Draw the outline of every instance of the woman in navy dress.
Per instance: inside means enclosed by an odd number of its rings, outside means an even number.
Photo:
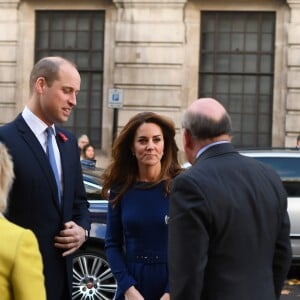
[[[150,112],[143,112],[132,117],[119,134],[114,143],[112,153],[112,161],[104,173],[103,196],[110,198],[107,220],[107,228],[105,246],[107,258],[118,285],[115,300],[170,300],[169,291],[167,258],[168,230],[167,226],[170,184],[172,179],[182,171],[177,157],[178,149],[175,140],[175,130],[174,123],[166,117]]]

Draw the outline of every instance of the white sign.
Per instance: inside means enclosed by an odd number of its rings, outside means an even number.
[[[123,105],[123,90],[121,89],[117,89],[113,88],[115,89],[109,89],[109,96],[108,107],[113,108],[121,108]]]

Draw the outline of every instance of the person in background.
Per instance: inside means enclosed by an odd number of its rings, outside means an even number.
[[[184,148],[188,161],[193,165],[173,180],[170,196],[169,251],[170,293],[172,300],[242,300],[258,299],[269,300],[279,299],[291,262],[290,225],[287,209],[287,194],[276,171],[254,159],[239,154],[231,144],[231,120],[225,109],[217,100],[209,98],[201,98],[190,105],[184,115],[182,124],[184,131]]]
[[[37,241],[33,233],[29,230],[23,228],[8,221],[3,215],[7,205],[8,194],[14,179],[13,164],[10,156],[5,146],[0,142],[0,238],[1,242],[0,253],[0,290],[1,300],[27,300],[31,299],[40,300],[46,300],[44,281],[42,260]]]
[[[91,169],[95,169],[96,165],[95,153],[94,146],[90,144],[88,144],[84,146],[82,150],[82,155],[81,164],[83,168]]]
[[[112,152],[112,161],[103,174],[103,197],[109,197],[109,204],[105,245],[107,258],[118,285],[115,299],[136,300],[140,299],[153,300],[170,300],[169,293],[167,257],[167,225],[169,201],[169,190],[172,179],[180,173],[181,169],[177,156],[178,149],[175,140],[175,128],[173,122],[167,118],[151,112],[143,112],[132,117],[114,141]]]
[[[14,162],[15,181],[12,187],[9,204],[5,215],[10,221],[33,231],[37,237],[43,261],[47,296],[47,300],[72,300],[72,270],[73,254],[82,244],[86,238],[86,232],[90,227],[88,204],[84,187],[77,142],[76,138],[69,132],[53,124],[67,121],[76,103],[76,99],[80,88],[80,76],[75,66],[69,61],[60,57],[44,57],[34,65],[30,75],[30,95],[29,100],[22,113],[17,116],[15,120],[0,127],[0,141],[7,145]]]
[[[297,137],[296,144],[296,148],[299,149],[300,149],[300,133]]]
[[[78,139],[77,141],[79,149],[80,149],[80,159],[84,158],[83,157],[83,150],[84,146],[88,145],[90,143],[89,138],[86,134],[82,134]]]

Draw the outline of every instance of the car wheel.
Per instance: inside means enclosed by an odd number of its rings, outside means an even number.
[[[74,300],[78,299],[83,300],[109,300],[113,299],[116,291],[117,285],[116,281],[112,273],[108,263],[105,257],[104,251],[100,249],[87,249],[85,250],[79,250],[75,255],[73,261],[73,276],[72,299]]]

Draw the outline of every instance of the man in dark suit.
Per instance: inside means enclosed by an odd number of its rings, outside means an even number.
[[[43,259],[45,280],[47,295],[47,300],[66,300],[71,299],[72,279],[72,253],[80,247],[86,238],[86,231],[90,226],[88,204],[83,184],[77,141],[73,135],[53,124],[67,121],[70,114],[76,103],[76,97],[80,87],[80,76],[75,66],[70,62],[60,57],[46,57],[37,62],[30,75],[30,98],[22,113],[12,122],[0,127],[0,140],[7,145],[14,162],[15,181],[12,188],[9,204],[6,215],[9,220],[34,232],[38,240]],[[48,158],[47,137],[46,130],[50,126],[53,133],[50,137],[51,147],[54,153],[57,175],[55,176]]]
[[[183,116],[184,140],[184,149],[188,160],[193,166],[175,178],[170,195],[169,243],[170,296],[172,300],[272,300],[279,299],[283,284],[290,266],[291,256],[291,247],[289,237],[290,225],[287,210],[287,196],[279,177],[272,169],[253,159],[240,155],[231,145],[231,120],[224,108],[216,99],[202,98],[192,103]]]

